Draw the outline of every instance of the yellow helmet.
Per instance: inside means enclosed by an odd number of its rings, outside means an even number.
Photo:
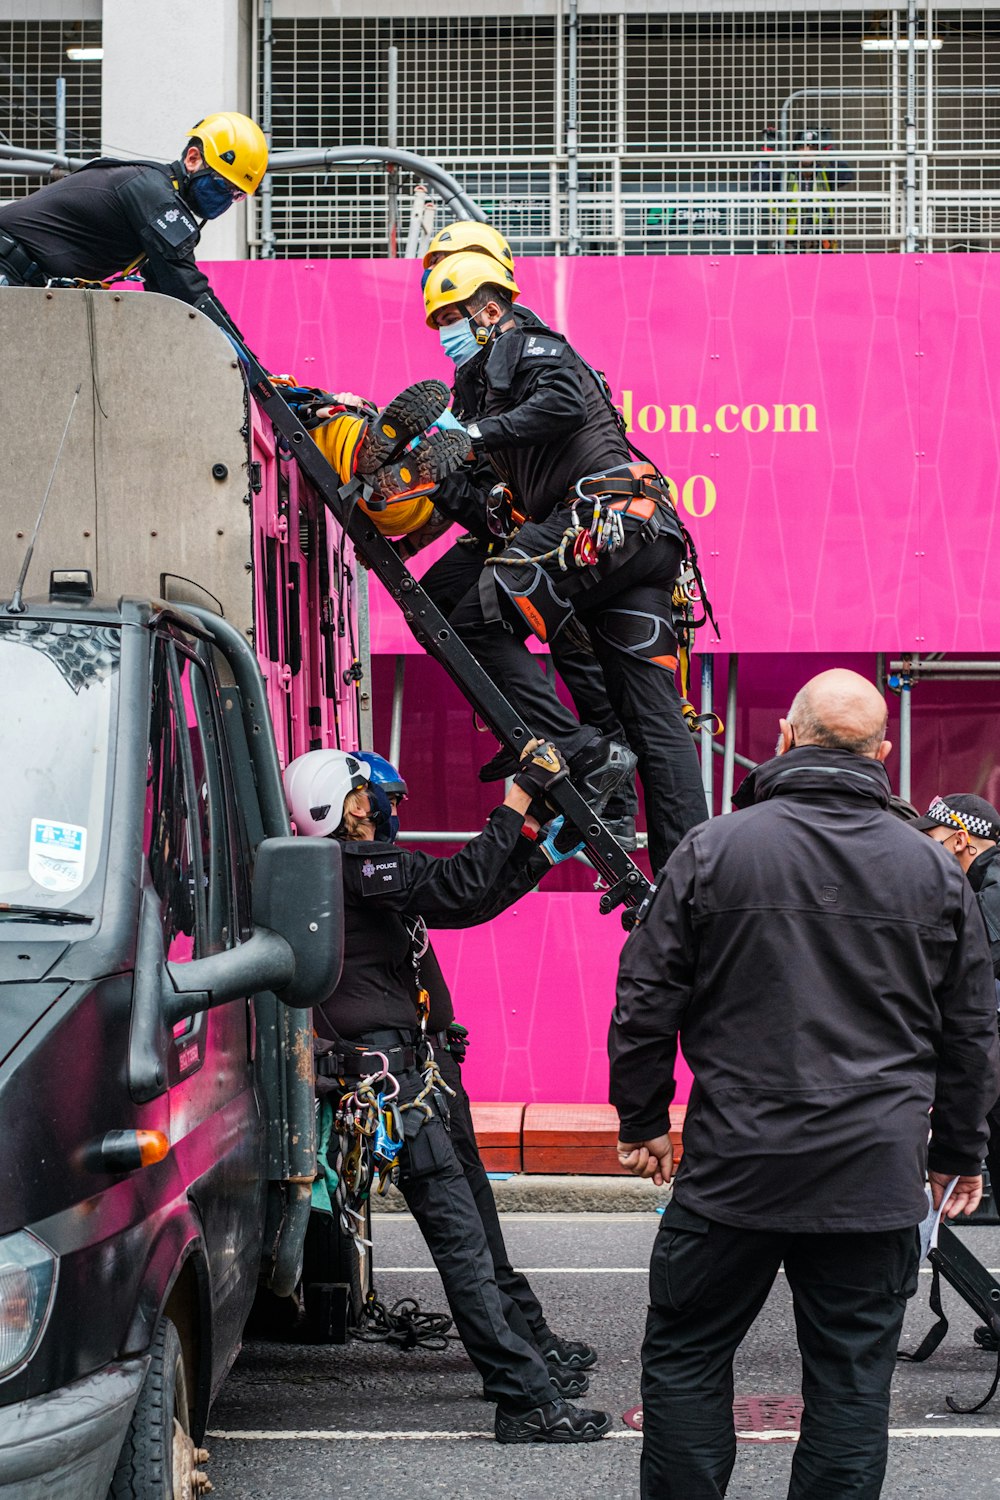
[[[344,483],[353,478],[358,451],[368,425],[367,419],[352,410],[337,415],[311,431],[311,436]],[[417,530],[429,521],[434,508],[431,499],[424,497],[401,497],[396,500],[389,500],[383,509],[373,510],[361,499],[357,504],[373,522],[383,536],[398,538]]]
[[[437,258],[442,258],[460,251],[472,250],[492,257],[508,270],[513,271],[514,260],[510,245],[500,232],[488,224],[471,220],[459,220],[442,228],[432,239],[423,258],[423,268],[429,269]]]
[[[384,537],[398,538],[418,530],[430,520],[434,509],[432,500],[426,496],[417,498],[403,497],[397,500],[389,499],[382,510],[374,510],[359,499],[358,504]]]
[[[190,137],[200,140],[202,153],[207,166],[243,193],[252,194],[258,186],[267,168],[268,150],[265,136],[257,124],[247,116],[236,112],[213,113],[199,121],[189,133]]]
[[[489,284],[504,290],[511,301],[516,301],[520,294],[513,273],[489,255],[476,252],[458,252],[431,268],[424,289],[424,297],[427,327],[435,327],[435,315],[445,307],[464,304],[482,286]]]

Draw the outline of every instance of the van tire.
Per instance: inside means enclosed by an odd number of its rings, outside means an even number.
[[[191,1470],[193,1454],[190,1439],[190,1421],[182,1346],[176,1327],[164,1316],[159,1322],[151,1345],[151,1362],[131,1420],[109,1491],[108,1500],[180,1500],[184,1481],[174,1466],[183,1463]],[[175,1443],[175,1422],[182,1428],[181,1443]]]

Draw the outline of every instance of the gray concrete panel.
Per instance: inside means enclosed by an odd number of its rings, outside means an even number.
[[[166,597],[210,604],[201,589],[221,600],[227,618],[248,633],[253,619],[251,544],[244,381],[231,345],[209,320],[180,302],[153,294],[12,289],[0,293],[0,432],[0,598],[10,597],[37,517],[76,385],[82,386],[25,588],[25,597],[46,592],[51,567],[90,567],[98,594],[160,596],[162,573],[195,580],[200,589],[170,584]],[[212,477],[215,465],[225,466],[225,478]]]

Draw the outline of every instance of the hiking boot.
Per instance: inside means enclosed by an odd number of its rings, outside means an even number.
[[[549,1378],[557,1397],[562,1399],[579,1397],[589,1390],[589,1377],[581,1371],[564,1369],[549,1365],[548,1370]],[[482,1399],[489,1401],[493,1399],[484,1387]]]
[[[507,1444],[552,1443],[576,1443],[598,1441],[611,1428],[612,1420],[610,1413],[577,1408],[562,1400],[557,1400],[544,1406],[524,1412],[506,1412],[498,1406],[495,1419],[495,1436],[498,1443]]]
[[[409,443],[424,432],[449,405],[450,391],[442,381],[430,379],[409,386],[395,397],[378,416],[370,421],[358,453],[356,472],[363,477],[368,477],[400,456]]]
[[[550,1382],[554,1388],[558,1397],[564,1399],[573,1399],[585,1395],[589,1388],[589,1378],[583,1371],[576,1369],[566,1369],[547,1362]]]
[[[364,482],[371,486],[378,498],[387,502],[408,498],[418,498],[431,494],[442,480],[461,466],[468,456],[468,440],[464,433],[445,431],[433,435],[421,442],[417,449],[406,451],[402,457],[364,476]]]
[[[478,778],[483,784],[505,779],[514,775],[520,764],[517,753],[509,749],[505,745],[501,745],[493,757],[480,768]]]
[[[605,827],[618,843],[625,853],[635,852],[638,847],[638,841],[635,817],[624,815],[614,818],[605,813],[602,818]]]
[[[569,762],[570,778],[596,814],[600,817],[615,791],[636,772],[637,756],[625,746],[609,738],[598,737],[573,756]]]
[[[592,1368],[597,1362],[597,1352],[585,1342],[566,1340],[552,1333],[548,1337],[538,1342],[539,1351],[550,1365],[566,1370],[582,1371]]]

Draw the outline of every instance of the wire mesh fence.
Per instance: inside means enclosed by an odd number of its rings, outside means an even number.
[[[398,147],[439,160],[481,205],[519,254],[800,253],[806,251],[990,250],[996,248],[1000,93],[1000,8],[908,3],[848,11],[817,3],[796,9],[763,2],[707,7],[703,0],[669,2],[644,14],[612,8],[575,17],[569,6],[529,17],[445,16],[279,19],[273,29],[273,114],[275,147],[387,144],[390,118]],[[418,221],[423,238],[435,222],[418,181],[399,174],[390,194],[383,167],[274,179],[274,225],[277,255],[386,256]],[[389,48],[397,49],[396,91],[390,100]]]
[[[278,15],[273,24],[271,108],[275,149],[394,145],[442,163],[510,239],[517,254],[759,254],[819,252],[1000,249],[1000,8],[905,0],[875,8],[839,8],[828,0],[792,7],[761,0],[668,0],[641,13],[612,3],[577,14],[573,0],[553,0],[530,15],[446,14],[443,0],[429,0],[418,15]],[[273,175],[273,249],[278,256],[370,257],[416,249],[449,213],[408,173],[360,163],[326,171]],[[0,21],[0,136],[16,145],[55,151],[59,145],[56,79],[66,79],[65,147],[86,157],[100,150],[101,64],[71,59],[69,52],[101,45],[100,21]],[[28,170],[4,169],[0,199],[32,190],[40,180]],[[251,253],[261,253],[260,216],[251,214]],[[257,37],[258,103],[263,106],[264,69]]]
[[[102,29],[100,21],[30,20],[0,20],[0,140],[19,147],[84,156],[99,154],[101,147],[101,66],[99,61],[71,59],[69,51],[94,51],[100,47]],[[10,172],[5,164],[0,176],[0,202],[22,195],[39,187],[39,177],[27,171]],[[65,141],[60,140],[62,128],[57,100],[57,79],[65,79]]]

